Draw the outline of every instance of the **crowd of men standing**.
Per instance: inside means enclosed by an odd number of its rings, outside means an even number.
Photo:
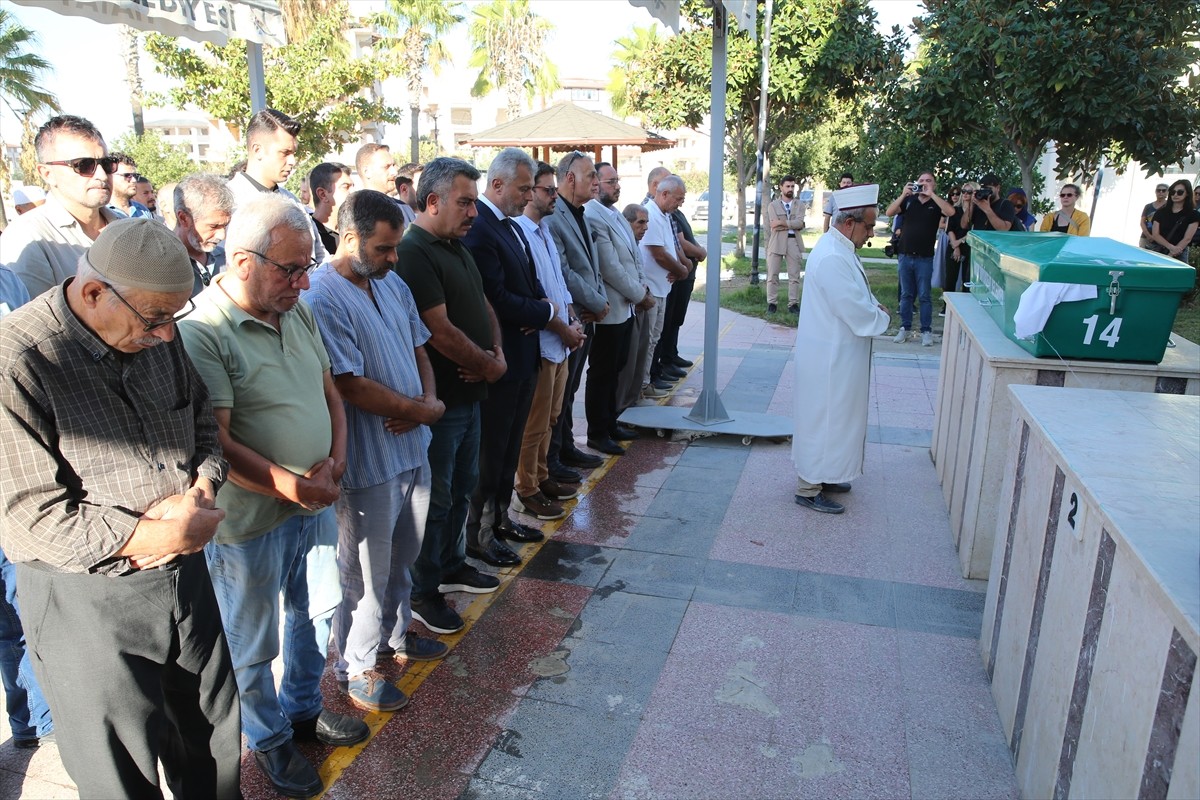
[[[172,229],[135,198],[136,163],[108,151],[99,130],[82,117],[55,116],[37,132],[38,171],[49,194],[0,235],[0,536],[4,605],[0,662],[16,744],[26,748],[57,741],[64,765],[84,796],[159,796],[158,765],[178,797],[237,796],[242,734],[258,765],[281,795],[302,797],[321,792],[322,781],[295,741],[351,745],[370,735],[362,720],[325,709],[319,685],[332,638],[337,686],[359,708],[394,712],[409,699],[377,670],[378,660],[427,661],[445,656],[446,643],[408,630],[414,618],[433,634],[453,634],[465,625],[445,595],[493,592],[500,581],[466,559],[502,568],[521,563],[510,543],[538,541],[543,533],[518,519],[556,520],[600,456],[576,446],[572,410],[586,368],[586,445],[597,453],[618,456],[635,433],[617,421],[625,407],[663,397],[691,364],[676,350],[698,263],[706,257],[681,212],[684,182],[661,167],[652,173],[644,203],[618,207],[622,189],[616,167],[573,151],[551,166],[510,147],[495,156],[485,178],[469,163],[450,157],[398,168],[386,147],[365,144],[351,167],[325,162],[310,173],[311,212],[283,187],[296,167],[298,123],[268,108],[247,126],[247,162],[228,178],[200,173],[183,179],[171,190]],[[271,666],[282,657],[283,679],[277,689]]]

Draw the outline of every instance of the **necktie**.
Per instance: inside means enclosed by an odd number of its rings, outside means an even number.
[[[536,272],[532,252],[529,243],[519,225],[509,218],[505,218],[504,221],[520,242],[526,255],[527,261],[527,265],[531,278],[536,277]]]

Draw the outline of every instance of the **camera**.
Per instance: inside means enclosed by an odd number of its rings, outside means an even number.
[[[983,200],[991,200],[993,196],[993,191],[991,187],[984,186],[976,190],[974,197],[976,201]]]
[[[897,250],[899,243],[899,237],[897,234],[893,233],[888,242],[884,248],[885,257],[892,258],[896,257]]]
[[[922,186],[919,182],[915,181],[910,184],[910,191],[914,194],[920,194],[922,191]]]

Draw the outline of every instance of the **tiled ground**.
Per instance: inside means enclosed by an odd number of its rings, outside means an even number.
[[[541,546],[525,546],[526,566],[504,572],[502,592],[484,598],[456,598],[472,626],[449,640],[454,650],[442,663],[391,674],[413,698],[402,712],[367,716],[376,734],[366,745],[350,750],[311,749],[335,798],[713,798],[1016,797],[1014,773],[977,650],[984,586],[959,577],[942,497],[928,453],[938,370],[937,350],[876,341],[866,469],[837,518],[796,508],[788,444],[709,438],[687,444],[646,437],[592,475],[569,518],[543,526],[552,536]],[[723,312],[718,385],[727,409],[790,415],[792,331]],[[0,797],[75,797],[51,747],[29,757],[0,745]],[[704,308],[693,304],[682,338],[686,354],[699,351]],[[706,358],[668,402],[690,406],[699,392]],[[248,799],[272,795],[248,758],[243,785]],[[349,710],[329,685],[330,707]]]

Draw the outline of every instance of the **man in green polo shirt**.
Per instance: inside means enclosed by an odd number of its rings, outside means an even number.
[[[486,383],[498,380],[506,371],[498,320],[485,297],[481,279],[472,256],[460,240],[475,219],[479,171],[463,160],[444,157],[431,161],[422,173],[417,192],[418,214],[398,248],[397,271],[409,286],[430,336],[426,346],[435,374],[438,398],[447,406],[443,417],[431,427],[429,454],[431,477],[430,504],[421,551],[411,571],[413,582],[411,601],[413,617],[435,633],[448,634],[463,628],[463,620],[441,595],[445,592],[489,593],[500,585],[494,576],[480,572],[466,562],[464,527],[471,493],[477,484],[480,431],[479,401],[487,396]]]
[[[320,682],[325,666],[332,617],[341,597],[336,561],[337,527],[334,508],[346,459],[346,425],[343,404],[331,377],[329,360],[311,309],[298,299],[311,271],[311,226],[307,214],[295,203],[274,194],[260,194],[241,203],[227,230],[227,268],[195,299],[196,309],[179,335],[208,388],[231,478],[216,500],[227,516],[205,551],[231,653],[241,701],[243,731],[257,763],[281,795],[305,798],[324,788],[315,769],[294,746],[293,739],[315,739],[334,746],[355,744],[370,735],[363,721],[323,709]],[[287,619],[282,651],[285,664],[284,681],[277,694],[271,664],[280,655],[279,608],[281,594]]]

